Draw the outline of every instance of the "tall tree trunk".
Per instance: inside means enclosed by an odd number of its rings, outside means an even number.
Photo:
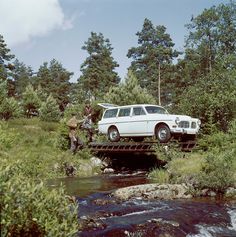
[[[158,101],[160,106],[161,104],[161,94],[160,96],[161,91],[160,84],[161,84],[160,71],[160,60],[158,63]]]

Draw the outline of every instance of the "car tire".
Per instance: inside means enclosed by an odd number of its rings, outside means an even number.
[[[170,140],[171,136],[171,134],[170,130],[168,126],[164,124],[159,125],[156,129],[155,132],[156,137],[160,143],[166,143]]]
[[[113,126],[114,127],[110,127],[108,131],[108,139],[112,142],[118,142],[120,140],[120,136],[119,132],[117,128]]]

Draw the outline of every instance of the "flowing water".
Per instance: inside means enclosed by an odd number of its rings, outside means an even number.
[[[140,172],[104,175],[87,178],[67,178],[54,180],[50,181],[50,185],[57,186],[62,182],[65,186],[68,194],[76,196],[79,204],[79,215],[78,213],[79,222],[83,224],[83,228],[78,234],[78,236],[86,237],[105,236],[118,236],[148,237],[157,236],[168,237],[175,236],[180,237],[184,236],[191,237],[236,237],[236,202],[213,199],[167,200],[149,200],[135,199],[127,201],[122,201],[115,200],[111,193],[115,188],[147,183],[151,182],[146,177],[146,172]]]

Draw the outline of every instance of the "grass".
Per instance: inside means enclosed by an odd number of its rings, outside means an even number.
[[[0,204],[2,208],[1,217],[1,233],[6,236],[74,236],[78,230],[78,221],[77,217],[78,211],[78,207],[76,202],[72,202],[68,198],[63,188],[51,190],[46,185],[45,179],[65,176],[65,172],[63,169],[63,163],[68,162],[78,165],[89,156],[83,153],[83,159],[80,159],[80,155],[73,156],[69,151],[62,151],[56,146],[58,135],[58,123],[52,123],[42,122],[35,118],[32,119],[19,119],[8,121],[0,121],[0,193],[4,193]]]
[[[203,148],[189,153],[182,153],[171,147],[167,152],[159,149],[159,154],[162,152],[160,156],[163,160],[167,160],[168,162],[164,169],[157,169],[150,172],[149,177],[159,183],[183,183],[192,184],[196,187],[203,188],[207,188],[221,192],[224,192],[227,188],[232,186],[236,187],[236,142],[235,137],[236,125],[233,123],[229,133],[218,132],[218,133],[206,136],[199,142]]]
[[[149,174],[148,177],[153,180],[160,184],[165,184],[170,182],[170,176],[167,170],[161,169],[156,169],[152,170]]]
[[[47,122],[43,122],[36,118],[31,119],[17,119],[6,122],[1,122],[0,137],[0,157],[7,158],[9,163],[11,163],[17,160],[25,164],[23,172],[27,177],[38,178],[52,178],[65,176],[65,172],[63,169],[65,163],[73,164],[78,170],[80,165],[83,164],[88,163],[91,156],[90,151],[86,149],[74,155],[69,151],[63,151],[57,147],[58,131],[59,123]],[[86,172],[83,173],[86,177]],[[79,175],[83,175],[80,172]],[[94,173],[99,171],[94,171]]]

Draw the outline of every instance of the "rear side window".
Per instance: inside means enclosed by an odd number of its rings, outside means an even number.
[[[133,115],[136,116],[141,115],[145,115],[145,112],[143,108],[141,107],[134,107],[133,110]]]
[[[110,110],[106,110],[104,114],[103,118],[109,118],[116,117],[118,109],[108,109]]]
[[[125,117],[130,115],[130,112],[131,108],[124,108],[120,109],[118,116],[119,117]]]

